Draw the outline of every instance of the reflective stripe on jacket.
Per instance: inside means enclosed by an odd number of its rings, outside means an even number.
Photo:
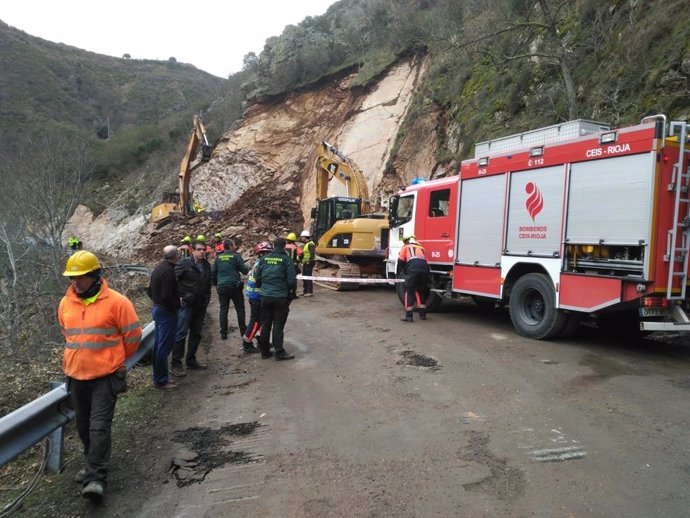
[[[256,280],[254,276],[255,266],[249,274],[247,280],[245,287],[245,292],[249,300],[261,300],[261,289],[257,285]]]
[[[63,370],[68,377],[80,380],[89,380],[106,376],[123,366],[125,359],[135,353],[141,340],[142,330],[136,312],[130,300],[116,291],[109,289],[103,278],[101,290],[93,303],[85,305],[70,285],[58,308],[58,317],[66,342],[63,357]]]
[[[307,264],[311,263],[315,261],[315,244],[311,239],[304,244],[304,246],[301,260],[302,264]]]
[[[404,261],[408,261],[414,259],[422,259],[425,261],[427,260],[424,249],[421,245],[415,244],[405,244],[402,248],[399,254],[399,260]]]

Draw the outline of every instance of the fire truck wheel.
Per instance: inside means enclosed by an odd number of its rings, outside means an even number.
[[[558,338],[568,338],[574,335],[578,330],[581,324],[583,316],[581,313],[567,313],[567,321],[562,331],[558,334]]]
[[[568,315],[555,307],[555,290],[547,275],[536,273],[529,273],[518,279],[511,291],[509,306],[509,311],[514,328],[523,336],[539,340],[553,338],[563,331],[568,321]]]

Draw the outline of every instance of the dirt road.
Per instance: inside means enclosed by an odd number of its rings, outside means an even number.
[[[283,363],[251,356],[239,357],[239,338],[222,342],[217,336],[216,307],[212,308],[213,343],[207,358],[210,370],[190,373],[170,396],[155,430],[142,431],[148,450],[129,470],[116,469],[105,505],[94,516],[250,517],[507,516],[569,517],[574,516],[678,517],[690,514],[690,405],[690,345],[687,338],[665,337],[629,342],[608,340],[590,328],[569,341],[535,342],[514,334],[506,312],[481,310],[470,302],[462,302],[430,315],[427,322],[402,323],[395,295],[386,289],[343,293],[318,290],[314,298],[294,301],[288,323],[286,348],[296,353],[296,360]],[[184,468],[169,472],[172,457]]]

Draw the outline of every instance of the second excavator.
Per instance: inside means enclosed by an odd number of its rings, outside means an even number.
[[[316,243],[317,265],[317,275],[337,278],[350,277],[385,277],[385,254],[388,243],[389,224],[387,215],[373,212],[366,179],[358,166],[335,147],[324,141],[318,147],[316,165],[316,196],[317,206],[312,209],[312,236]],[[328,184],[333,179],[341,183],[345,190],[345,196],[328,196]],[[356,283],[336,283],[328,283],[328,287],[339,289],[352,289],[358,287]]]

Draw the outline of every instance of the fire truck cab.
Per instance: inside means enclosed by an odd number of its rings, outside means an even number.
[[[690,171],[688,165],[688,122],[671,122],[667,129],[665,115],[645,118],[639,125],[616,129],[591,121],[573,121],[477,144],[474,158],[462,162],[459,175],[403,188],[391,201],[391,231],[387,273],[390,278],[399,274],[397,259],[403,236],[414,234],[425,249],[432,272],[430,306],[435,306],[444,297],[471,295],[477,300],[508,304],[512,323],[520,335],[542,340],[572,334],[585,314],[595,316],[600,327],[626,330],[689,330],[687,289],[690,251]]]

